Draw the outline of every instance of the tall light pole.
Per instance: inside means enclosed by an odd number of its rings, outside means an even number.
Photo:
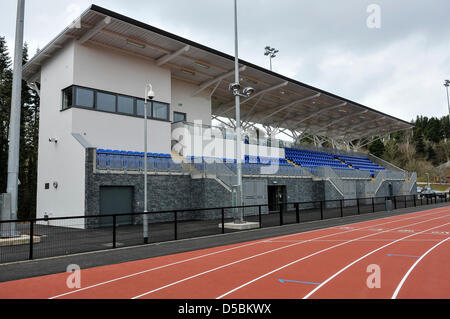
[[[11,197],[11,220],[17,220],[18,200],[18,188],[19,166],[20,136],[21,102],[22,80],[23,43],[24,31],[24,18],[25,0],[17,0],[17,13],[16,28],[15,43],[14,64],[11,106],[9,136],[8,165],[7,192]],[[15,224],[11,224],[9,236],[13,237],[18,236]]]
[[[153,100],[155,95],[152,88],[152,84],[148,84],[145,90],[144,114],[144,204],[143,227],[143,232],[144,244],[147,244],[149,236],[148,233],[148,189],[147,180],[148,170],[147,166],[148,152],[147,147],[148,149],[148,135],[147,131],[148,117],[147,113],[148,99]]]
[[[450,120],[450,103],[449,92],[450,80],[445,80],[444,86],[446,87],[447,94],[447,98],[449,113],[449,122]]]
[[[276,57],[276,54],[280,51],[273,48],[269,47],[271,46],[266,46],[265,49],[265,56],[269,56],[270,58],[270,69],[272,72],[272,59]]]
[[[240,97],[248,97],[254,92],[254,88],[246,88],[241,92],[239,72],[238,37],[238,28],[237,5],[237,0],[234,0],[234,10],[235,44],[235,83],[231,84],[229,88],[235,96],[236,112],[236,134],[235,153],[237,161],[237,174],[236,197],[237,201],[235,206],[243,206],[242,180],[241,149],[241,132],[240,109]],[[239,213],[238,219],[235,221],[239,223],[244,223],[243,209],[238,209]]]

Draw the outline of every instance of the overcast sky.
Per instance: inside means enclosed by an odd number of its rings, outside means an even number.
[[[240,58],[269,69],[269,60],[264,55],[264,46],[269,45],[281,51],[273,62],[274,71],[408,121],[414,119],[417,115],[440,116],[448,114],[444,80],[450,78],[450,0],[320,0],[316,1],[296,0],[239,0],[240,48]],[[34,54],[37,48],[42,48],[93,3],[216,49],[234,55],[233,0],[106,0],[89,1],[85,0],[26,0],[25,27],[25,41],[30,45],[30,53]],[[2,1],[2,10],[0,14],[0,36],[5,36],[9,47],[13,49],[17,1],[13,0]],[[380,7],[380,28],[369,28],[367,22],[375,13],[366,11],[372,3]]]

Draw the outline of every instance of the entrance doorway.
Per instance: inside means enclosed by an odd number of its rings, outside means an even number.
[[[269,212],[273,212],[278,211],[281,209],[285,211],[287,199],[286,190],[286,186],[282,185],[272,185],[268,186],[268,200]],[[281,206],[282,202],[284,204]]]
[[[134,187],[106,187],[100,187],[100,216],[104,215],[121,214],[128,214],[133,212],[133,199]],[[128,225],[132,224],[132,216],[128,215],[118,216],[117,221],[117,225]],[[113,221],[111,217],[100,217],[100,227],[107,227],[112,226]]]

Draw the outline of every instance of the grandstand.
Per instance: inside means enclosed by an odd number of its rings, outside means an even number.
[[[234,57],[100,7],[92,5],[77,20],[77,27],[70,26],[63,31],[24,66],[24,80],[39,84],[41,100],[38,181],[37,217],[92,216],[143,211],[144,128],[144,88],[150,80],[157,96],[148,104],[148,168],[149,208],[153,211],[230,206],[233,201],[233,187],[236,183],[238,160],[242,165],[245,205],[264,204],[277,205],[278,201],[297,202],[413,194],[415,190],[416,175],[402,170],[369,154],[358,152],[354,142],[411,128],[411,124],[358,103],[240,60],[241,83],[255,88],[255,94],[241,101],[242,125],[245,138],[238,142],[233,130],[234,98],[227,88],[234,76]],[[266,127],[269,138],[251,134],[250,129]],[[314,139],[314,145],[306,145],[299,142],[305,134]],[[273,138],[278,133],[287,135],[293,142],[280,141]],[[242,158],[237,160],[235,153],[236,142],[242,149]],[[102,218],[95,222],[80,227],[101,226]],[[216,122],[229,125],[229,129],[215,127]],[[325,141],[333,145],[333,150],[321,147]],[[128,223],[140,223],[136,217]],[[119,205],[113,199],[120,198]]]

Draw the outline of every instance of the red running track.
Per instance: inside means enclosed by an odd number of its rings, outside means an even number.
[[[0,284],[0,299],[43,299],[51,298],[102,299],[156,298],[185,299],[257,299],[346,298],[382,299],[399,298],[450,298],[450,276],[447,271],[450,265],[450,207],[445,207],[432,210],[391,217],[342,226],[215,248],[88,269],[81,271],[81,289],[68,289],[66,282],[70,274],[64,273],[9,282]]]

